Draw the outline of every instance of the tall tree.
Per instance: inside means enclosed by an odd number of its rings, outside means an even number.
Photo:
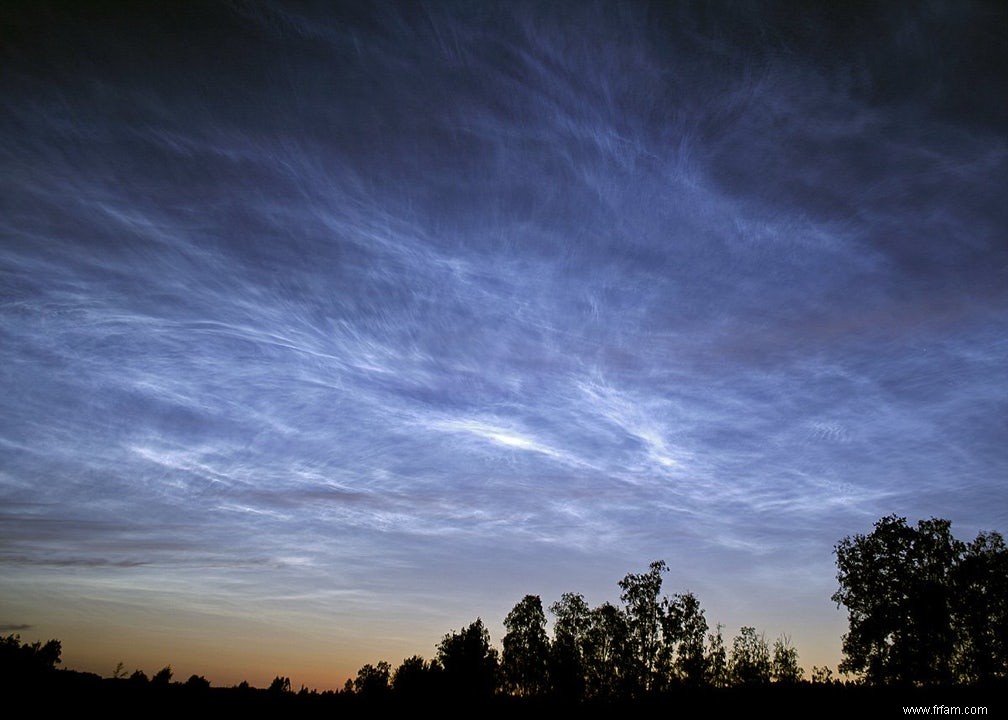
[[[630,691],[634,678],[632,671],[633,645],[629,623],[625,613],[613,604],[607,602],[591,610],[590,623],[586,631],[583,649],[584,654],[586,693],[590,698],[612,698],[624,696]]]
[[[672,669],[676,676],[688,685],[697,686],[705,682],[706,669],[705,642],[708,626],[699,600],[691,593],[677,594],[670,600],[665,600],[665,617],[663,625],[663,646],[670,650],[675,642],[675,657],[672,663]]]
[[[503,622],[507,632],[502,640],[503,651],[501,667],[505,688],[512,693],[525,696],[545,694],[549,687],[547,675],[549,656],[549,645],[546,630],[546,620],[540,597],[536,595],[526,595],[508,614]]]
[[[584,651],[587,631],[591,623],[591,611],[582,594],[564,593],[561,598],[550,606],[550,611],[555,616],[553,641],[550,648],[550,662],[549,675],[553,691],[560,697],[573,700],[581,699],[585,692],[585,668]]]
[[[997,532],[980,533],[976,539],[965,547],[954,574],[957,609],[954,620],[957,636],[956,653],[954,662],[957,679],[964,682],[984,682],[1008,678],[1008,548],[1003,537]]]
[[[839,587],[831,599],[848,609],[849,630],[843,637],[844,658],[840,666],[842,672],[863,673],[869,682],[947,682],[953,679],[953,664],[957,643],[954,621],[957,602],[953,585],[954,570],[965,547],[951,536],[949,521],[935,518],[919,521],[916,527],[909,526],[904,517],[888,516],[878,520],[871,534],[846,537],[835,546]]]
[[[662,574],[668,570],[664,560],[651,562],[648,572],[639,574],[628,573],[619,583],[633,647],[633,670],[634,678],[639,689],[645,692],[651,690],[655,682],[661,651],[662,636],[661,631],[662,608],[659,599],[662,582]]]

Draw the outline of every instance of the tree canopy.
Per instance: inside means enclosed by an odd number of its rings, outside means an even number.
[[[983,681],[1008,677],[1006,582],[1008,555],[1003,538],[998,533],[982,533],[969,545],[952,537],[949,520],[933,518],[909,525],[904,517],[888,516],[877,521],[871,534],[847,536],[835,546],[839,587],[831,599],[847,608],[850,629],[843,637],[841,671],[861,674],[870,683],[942,684]]]
[[[438,646],[438,659],[450,688],[460,697],[486,697],[492,695],[497,687],[499,670],[498,653],[491,645],[489,633],[479,617],[468,626],[458,632],[450,632],[444,636]]]
[[[11,634],[5,637],[0,637],[0,674],[4,677],[20,677],[40,674],[53,671],[57,665],[61,663],[62,646],[59,640],[53,639],[43,643],[39,641],[30,644],[21,642],[20,634]]]
[[[510,692],[520,695],[542,695],[548,691],[549,640],[546,631],[546,620],[540,597],[536,595],[526,595],[508,614],[503,622],[508,633],[503,637],[502,669],[505,686]]]

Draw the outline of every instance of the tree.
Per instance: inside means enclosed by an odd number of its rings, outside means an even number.
[[[748,686],[765,684],[769,682],[771,670],[769,649],[763,636],[757,635],[754,627],[741,627],[739,636],[734,637],[729,664],[729,673],[733,684]]]
[[[61,663],[61,641],[52,639],[43,644],[40,640],[33,643],[22,643],[19,634],[12,634],[0,639],[0,670],[4,676],[31,675],[53,671],[56,665]]]
[[[691,593],[675,594],[672,599],[664,601],[663,626],[664,646],[669,659],[671,669],[679,679],[692,686],[697,686],[705,682],[706,668],[705,649],[704,644],[708,626],[699,600]],[[671,657],[672,644],[675,643],[675,658]]]
[[[419,654],[403,660],[393,673],[391,683],[393,691],[401,697],[417,697],[434,690],[435,681],[441,669],[439,664],[435,661],[427,662]]]
[[[614,698],[622,696],[631,691],[635,679],[633,664],[633,645],[630,626],[626,614],[619,608],[607,602],[591,610],[589,625],[585,633],[583,648],[586,690],[587,696],[595,698]]]
[[[284,676],[276,676],[268,687],[269,692],[277,694],[286,694],[291,692],[291,683],[289,678]]]
[[[833,681],[833,672],[829,666],[813,666],[811,670],[811,682],[814,684],[831,684]]]
[[[952,681],[957,642],[954,619],[957,614],[957,600],[954,586],[955,568],[966,547],[950,535],[950,521],[935,518],[919,521],[916,528],[908,526],[905,518],[888,516],[878,520],[871,534],[846,537],[835,546],[840,587],[831,598],[838,604],[848,609],[849,630],[843,637],[844,658],[840,665],[841,672],[862,673],[870,683],[931,683]]]
[[[637,574],[629,573],[618,583],[621,590],[621,600],[624,604],[632,644],[634,650],[632,663],[634,678],[639,689],[646,692],[653,687],[659,662],[662,641],[661,626],[662,610],[659,598],[662,582],[661,574],[667,571],[667,567],[663,560],[651,562],[648,573]]]
[[[790,638],[784,634],[775,641],[773,649],[773,656],[771,662],[771,675],[774,682],[782,684],[793,684],[799,682],[802,678],[802,671],[798,663],[798,655],[797,650],[790,642]]]
[[[210,686],[210,681],[201,675],[192,674],[186,681],[185,686],[191,690],[200,691],[207,690]]]
[[[152,676],[150,682],[154,685],[168,685],[170,682],[173,675],[173,672],[170,665],[164,667]]]
[[[387,697],[390,687],[391,666],[387,661],[379,661],[376,665],[366,664],[360,668],[353,683],[354,692],[370,699],[375,699]]]
[[[1003,537],[997,533],[979,533],[977,538],[966,546],[954,573],[955,594],[957,605],[954,621],[957,639],[954,663],[957,678],[964,682],[985,682],[1008,678],[1008,548]]]
[[[493,694],[497,687],[498,665],[498,653],[490,644],[490,636],[479,617],[474,622],[464,629],[456,633],[451,632],[445,635],[438,646],[438,660],[444,670],[444,676],[450,687],[459,697],[470,698],[487,697]]]
[[[728,669],[727,654],[722,632],[723,626],[718,622],[715,633],[708,635],[708,647],[705,655],[706,675],[707,683],[714,687],[721,688],[728,686],[730,679]]]
[[[544,694],[548,689],[547,671],[549,656],[549,644],[545,629],[546,621],[540,597],[536,595],[526,595],[508,614],[503,622],[507,632],[502,640],[503,651],[501,668],[506,689],[513,693],[526,696]]]
[[[584,649],[587,631],[591,623],[591,611],[581,594],[564,593],[559,601],[554,602],[549,608],[555,619],[553,641],[550,648],[550,658],[549,675],[554,692],[561,697],[571,700],[580,700],[585,692],[585,672]]]

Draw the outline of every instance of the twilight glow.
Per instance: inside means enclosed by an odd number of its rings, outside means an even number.
[[[846,618],[828,599],[836,587],[832,545],[887,514],[948,517],[958,538],[1008,528],[1008,59],[1005,8],[991,2],[787,10],[777,3],[291,3],[253,1],[84,6],[12,2],[0,14],[0,633],[63,641],[65,666],[109,675],[118,661],[151,672],[165,665],[224,684],[289,675],[294,686],[338,687],[364,663],[432,654],[441,635],[481,616],[499,643],[502,617],[524,595],[582,592],[591,604],[618,599],[617,579],[661,557],[670,565],[665,592],[692,591],[729,638],[744,624],[791,637],[803,666],[838,663]]]

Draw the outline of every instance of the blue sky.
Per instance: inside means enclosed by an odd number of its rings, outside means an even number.
[[[659,557],[668,561],[667,592],[693,591],[730,638],[742,624],[792,637],[804,666],[837,662],[845,619],[833,604],[833,544],[887,514],[949,517],[959,538],[1008,527],[1008,221],[1004,17],[995,4],[955,3],[858,11],[811,7],[798,15],[775,4],[308,4],[236,2],[153,10],[14,6],[4,12],[0,98],[0,630],[63,640],[67,665],[109,674],[118,660],[150,672],[165,664],[224,683],[290,675],[295,685],[337,687],[364,662],[432,653],[441,635],[481,615],[499,641],[501,618],[524,595],[581,591],[592,604],[618,598],[617,579]]]

